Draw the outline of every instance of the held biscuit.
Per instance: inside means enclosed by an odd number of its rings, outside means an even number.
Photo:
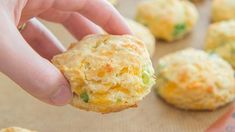
[[[56,56],[52,60],[53,64],[61,70],[70,83],[72,92],[75,94],[71,104],[74,106],[85,110],[106,113],[119,111],[134,106],[146,96],[150,91],[153,84],[155,83],[154,78],[154,72],[148,52],[143,42],[136,38],[128,35],[121,36],[109,35],[90,35],[81,40],[79,43],[72,45],[68,51]]]
[[[156,90],[159,96],[163,98],[167,102],[179,108],[189,110],[213,110],[230,102],[234,99],[235,95],[235,82],[234,73],[232,67],[228,63],[218,56],[209,54],[203,51],[194,49],[186,49],[166,56],[160,59],[157,66],[157,86]]]
[[[187,1],[173,0],[151,0],[147,1],[144,1],[139,4],[137,8],[137,12],[136,19],[141,23],[147,26],[155,36],[156,38],[168,41],[173,41],[182,38],[193,29],[194,25],[195,26],[198,19],[198,12],[195,6],[191,3]]]
[[[205,50],[210,53],[214,53],[219,55],[231,64],[235,70],[235,20],[229,20],[231,21],[226,21],[213,24],[209,27],[205,44]]]

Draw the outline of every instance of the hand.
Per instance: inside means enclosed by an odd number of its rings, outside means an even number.
[[[231,108],[229,108],[229,110],[221,117],[206,130],[205,132],[235,132],[235,124],[234,126],[235,122],[235,104],[232,104]]]
[[[65,105],[71,100],[72,94],[69,88],[69,84],[61,73],[48,61],[55,55],[64,51],[65,49],[57,39],[35,18],[37,17],[53,22],[59,23],[63,25],[78,39],[79,39],[88,34],[98,33],[99,31],[98,25],[111,34],[126,34],[130,33],[129,29],[121,16],[106,0],[2,0],[0,3],[0,71],[8,76],[33,96],[47,103],[54,105]],[[27,23],[26,28],[20,33],[17,28],[21,24]]]

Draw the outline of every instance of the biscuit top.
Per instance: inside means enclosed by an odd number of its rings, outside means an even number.
[[[227,21],[215,23],[211,25],[210,25],[207,35],[207,37],[206,44],[207,42],[206,49],[215,48],[222,45],[227,42],[235,42],[235,21],[233,20],[229,20],[231,21]]]
[[[222,91],[230,88],[235,89],[235,82],[233,74],[233,70],[231,66],[225,61],[219,57],[213,54],[210,55],[203,51],[192,49],[188,49],[182,51],[171,54],[166,56],[161,59],[160,60],[157,68],[159,72],[160,77],[164,77],[166,81],[167,80],[173,82],[178,85],[178,87],[183,89],[186,88],[192,88],[194,87],[201,88],[202,92],[204,90],[212,92]]]
[[[156,37],[167,41],[172,41],[181,38],[187,33],[192,30],[196,23],[198,18],[198,13],[196,7],[191,3],[187,1],[175,0],[147,0],[149,1],[144,1],[139,3],[137,7],[137,12],[136,19],[141,23],[142,23],[147,26]]]
[[[235,82],[234,73],[232,67],[225,61],[216,55],[214,54],[208,54],[202,50],[190,49],[186,49],[166,56],[160,59],[157,68],[157,89],[158,94],[168,102],[174,105],[179,108],[185,109],[196,110],[212,110],[222,106],[230,102],[234,99],[235,95]]]
[[[151,57],[154,53],[155,47],[155,42],[156,44],[155,38],[152,34],[148,28],[139,23],[135,21],[130,19],[126,19],[126,20],[128,24],[128,25],[133,32],[134,35],[145,43]]]
[[[152,19],[160,19],[160,18],[165,20],[167,19],[172,22],[173,21],[177,22],[179,21],[183,21],[185,16],[184,15],[184,9],[180,1],[176,0],[152,0],[148,1],[144,1],[140,3],[138,7],[140,11],[139,12],[143,13],[144,16],[147,16]],[[157,16],[158,18],[155,17]]]
[[[233,0],[213,0],[212,3],[212,17],[214,22],[216,22],[226,20],[230,20],[235,18],[234,7],[235,9],[235,1]]]
[[[230,20],[230,21],[219,22],[211,25],[209,28],[205,44],[205,50],[210,53],[214,53],[220,55],[224,59],[230,63],[233,67],[235,69],[235,30],[235,22],[234,20]]]

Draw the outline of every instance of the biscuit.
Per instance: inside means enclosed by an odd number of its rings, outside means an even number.
[[[205,44],[205,50],[210,53],[214,53],[219,55],[224,59],[230,63],[233,67],[235,70],[235,20],[230,20],[228,21],[224,21],[220,22],[210,25],[208,31]]]
[[[143,41],[150,55],[151,58],[154,54],[156,41],[155,38],[148,28],[147,28],[139,23],[133,20],[126,18],[125,19],[128,25],[134,36],[136,36],[138,38]],[[108,34],[102,29],[101,29],[103,34]]]
[[[150,33],[149,29],[144,26],[133,20],[129,19],[126,18],[127,23],[129,26],[134,35],[135,36],[144,42],[144,44],[145,44],[150,55],[151,56],[153,56],[155,49],[155,45],[156,43],[155,38],[151,32]]]
[[[235,1],[233,0],[213,0],[212,3],[212,21],[215,22],[227,20],[235,19]]]
[[[141,101],[150,91],[152,86],[155,82],[154,77],[154,70],[147,50],[142,41],[132,36],[126,35],[121,36],[109,35],[89,35],[76,44],[73,44],[67,52],[55,56],[52,60],[53,64],[63,73],[70,83],[74,97],[71,104],[76,107],[89,111],[93,111],[103,113],[115,112],[131,107],[135,107],[139,101]]]
[[[159,96],[163,98],[167,102],[179,108],[187,110],[213,110],[226,104],[230,102],[234,99],[235,95],[235,82],[234,73],[232,67],[228,63],[218,56],[213,54],[208,54],[202,50],[190,49],[186,49],[178,52],[167,55],[159,60],[156,70],[157,76],[156,82],[157,86],[156,90]]]
[[[173,41],[182,38],[193,29],[194,25],[195,26],[198,19],[198,12],[196,8],[192,3],[187,1],[173,0],[148,0],[150,1],[146,1],[140,2],[137,8],[137,12],[136,19],[141,23],[147,26],[154,35],[156,38],[161,39],[167,41]]]

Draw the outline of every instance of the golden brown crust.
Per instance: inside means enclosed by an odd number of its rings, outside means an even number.
[[[104,114],[106,114],[114,112],[118,112],[128,108],[133,108],[137,107],[137,102],[136,104],[128,105],[130,104],[115,106],[102,106],[92,105],[85,103],[76,95],[73,98],[72,103],[71,101],[71,105],[72,105],[78,108],[88,111],[98,112]]]

